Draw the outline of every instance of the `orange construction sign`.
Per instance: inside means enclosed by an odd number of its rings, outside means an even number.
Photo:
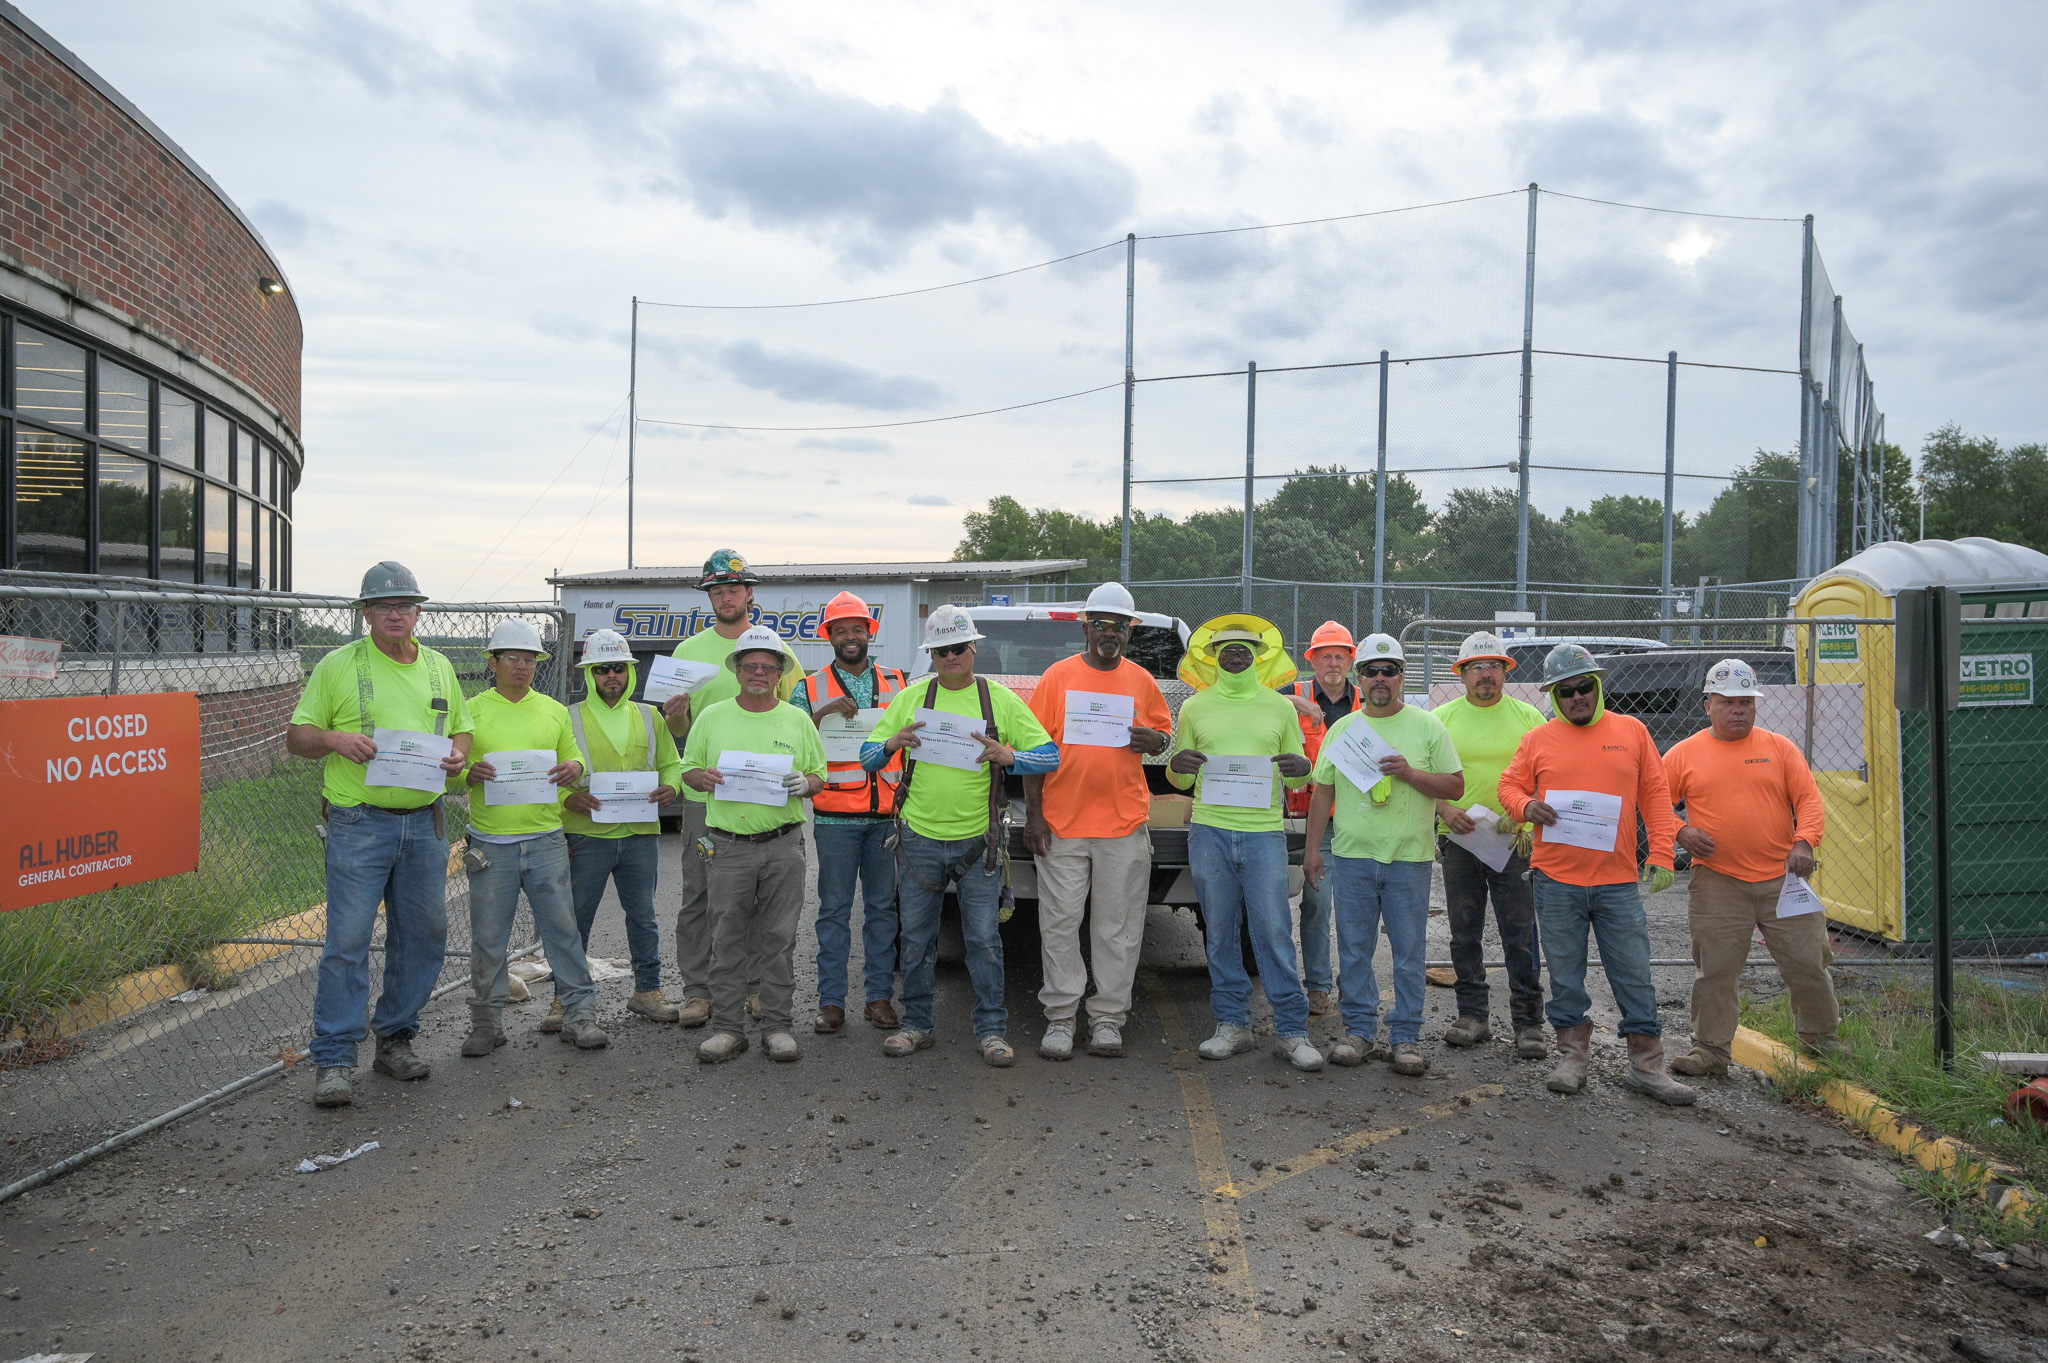
[[[195,693],[0,701],[0,851],[9,859],[0,886],[0,910],[10,910],[197,870],[200,852],[200,721]]]

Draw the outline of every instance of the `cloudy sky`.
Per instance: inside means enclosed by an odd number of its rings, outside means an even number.
[[[948,556],[963,512],[998,493],[1105,516],[1118,508],[1121,402],[1122,360],[1125,232],[1139,234],[1137,366],[1141,376],[1517,348],[1528,181],[1540,183],[1538,348],[1796,367],[1800,217],[1811,212],[1824,265],[1868,358],[1891,438],[1909,449],[1945,421],[2012,441],[2048,438],[2048,151],[2048,9],[2012,5],[1515,3],[1306,3],[1276,11],[1212,4],[824,4],[380,3],[376,0],[25,0],[27,11],[146,110],[239,200],[278,252],[305,320],[306,478],[299,492],[298,585],[349,588],[368,559],[403,557],[442,599],[543,597],[545,575],[624,563],[628,299],[714,306],[642,309],[637,561],[692,564],[728,542],[762,562]],[[1662,457],[1662,369],[1555,359],[1537,364],[1536,460],[1600,468],[1653,467]],[[1389,451],[1397,469],[1496,463],[1514,452],[1515,360],[1396,366]],[[1377,378],[1370,369],[1275,375],[1260,386],[1262,469],[1371,456]],[[1236,377],[1141,385],[1134,451],[1142,478],[1242,472],[1245,382]],[[1681,398],[1681,465],[1707,473],[1797,437],[1791,378],[1689,369]],[[826,308],[759,308],[918,290],[1078,253],[1064,264],[967,287]],[[1181,511],[1236,495],[1223,484],[1141,487],[1140,506]],[[1258,234],[1166,236],[1454,201],[1446,207]],[[1651,483],[1558,473],[1542,485],[1549,505]],[[1064,402],[968,421],[889,425],[1080,393]],[[1728,216],[1647,215],[1562,195]],[[1501,474],[1429,474],[1430,493]]]

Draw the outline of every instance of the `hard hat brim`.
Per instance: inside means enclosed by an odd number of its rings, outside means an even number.
[[[372,600],[403,600],[413,604],[423,604],[432,599],[425,595],[404,593],[379,593],[372,596],[359,597],[351,604],[356,608],[366,607]]]
[[[1515,659],[1505,654],[1484,653],[1465,656],[1454,661],[1452,665],[1454,672],[1461,671],[1462,667],[1469,663],[1481,661],[1496,661],[1502,663],[1507,671],[1513,671],[1517,665]]]
[[[958,644],[975,642],[983,640],[987,637],[977,631],[967,635],[954,637],[943,640],[927,640],[919,644],[920,651],[930,652],[934,647],[950,647]]]
[[[1547,693],[1559,684],[1585,676],[1604,677],[1606,671],[1605,667],[1592,667],[1564,674],[1538,683],[1539,690]]]
[[[487,649],[488,656],[495,657],[502,653],[512,651],[529,651],[534,652],[536,662],[549,660],[552,656],[549,652],[542,650],[530,650],[514,645],[507,645],[496,649]]]
[[[1710,685],[1703,687],[1702,695],[1717,695],[1733,698],[1747,697],[1752,698],[1762,698],[1763,692],[1758,687],[1716,686]]]

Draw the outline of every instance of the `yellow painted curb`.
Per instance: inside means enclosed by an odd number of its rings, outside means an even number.
[[[1903,1158],[1931,1172],[1954,1174],[1986,1201],[1995,1200],[1998,1211],[2032,1215],[2038,1204],[2032,1193],[2017,1183],[2018,1170],[1992,1159],[1951,1137],[1933,1135],[1885,1104],[1871,1091],[1843,1080],[1829,1079],[1817,1091],[1827,1105]],[[1730,1049],[1734,1061],[1775,1079],[1791,1074],[1815,1072],[1816,1066],[1775,1039],[1747,1027],[1738,1027]]]

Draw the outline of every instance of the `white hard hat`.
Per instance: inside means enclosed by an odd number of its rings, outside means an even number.
[[[1506,670],[1512,671],[1516,665],[1514,659],[1507,651],[1504,643],[1496,633],[1481,630],[1468,635],[1461,644],[1452,670],[1457,671],[1468,661],[1486,660],[1503,662]]]
[[[797,660],[787,651],[780,636],[768,628],[757,625],[748,628],[734,642],[733,649],[725,660],[725,667],[737,674],[739,657],[748,652],[768,651],[776,653],[781,660],[783,676],[797,665]]]
[[[530,621],[516,617],[503,620],[493,629],[485,650],[492,654],[506,650],[534,652],[537,661],[549,658],[550,654],[544,650],[539,632]]]
[[[925,632],[920,648],[928,653],[931,649],[980,640],[986,637],[977,630],[974,620],[964,608],[949,603],[933,608],[925,623]]]
[[[1737,658],[1727,658],[1709,667],[1702,694],[1716,694],[1726,697],[1760,697],[1762,693],[1757,684],[1755,672],[1749,664]]]
[[[579,666],[587,666],[601,663],[634,662],[633,656],[625,638],[616,631],[608,628],[601,628],[593,631],[585,640]]]
[[[1135,621],[1138,617],[1132,596],[1123,584],[1114,581],[1101,583],[1091,591],[1083,607],[1084,613],[1123,615]]]
[[[1399,641],[1391,635],[1384,633],[1373,633],[1358,642],[1354,655],[1354,667],[1376,660],[1387,659],[1405,663],[1405,654]]]

